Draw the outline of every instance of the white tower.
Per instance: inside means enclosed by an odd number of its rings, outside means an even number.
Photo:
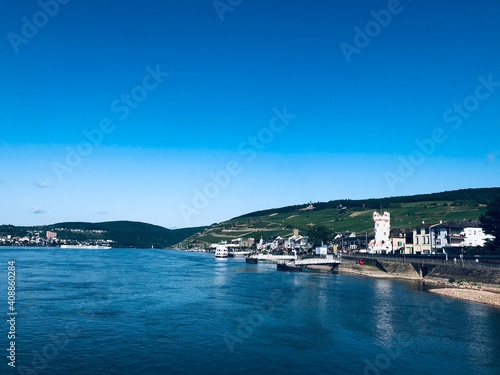
[[[381,216],[376,210],[373,214],[374,228],[375,239],[371,243],[371,252],[379,253],[383,250],[390,251],[390,241],[389,237],[390,233],[390,212],[385,212]]]

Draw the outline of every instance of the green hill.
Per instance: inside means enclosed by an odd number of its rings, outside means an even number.
[[[391,212],[391,228],[412,228],[424,221],[429,224],[452,219],[476,219],[487,210],[487,205],[500,196],[500,188],[482,188],[478,189],[466,189],[428,194],[357,200],[336,200],[328,202],[320,202],[263,210],[243,215],[219,224],[215,224],[206,229],[201,235],[194,235],[183,242],[180,246],[198,246],[241,237],[246,238],[250,237],[267,239],[276,236],[287,236],[292,233],[292,229],[297,228],[304,234],[313,226],[325,226],[335,233],[346,231],[373,233],[373,226],[372,215],[374,210]]]
[[[45,237],[45,231],[52,231],[57,233],[57,238],[61,240],[68,240],[72,242],[82,242],[98,243],[105,240],[113,240],[112,247],[143,248],[163,248],[170,247],[179,242],[196,233],[203,231],[207,227],[177,229],[173,230],[158,226],[141,222],[123,221],[115,221],[113,222],[92,223],[82,222],[75,222],[57,223],[52,225],[31,227],[19,227],[8,225],[4,225],[0,226],[0,237],[4,237],[8,235],[15,237],[32,237],[38,233],[40,236]]]

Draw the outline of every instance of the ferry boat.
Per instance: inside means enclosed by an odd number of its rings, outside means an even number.
[[[302,267],[300,266],[296,266],[291,263],[278,263],[277,266],[277,270],[280,271],[300,272],[302,271]]]
[[[218,245],[216,248],[215,253],[215,257],[220,258],[225,258],[229,257],[229,252],[227,247],[222,245]]]
[[[254,264],[257,264],[258,262],[258,258],[249,256],[245,258],[246,263]]]
[[[61,245],[60,248],[63,249],[79,249],[98,250],[107,250],[112,248],[110,246],[92,245]]]
[[[253,253],[251,250],[250,252],[247,256],[245,260],[247,264],[248,263],[253,264],[257,264],[258,262],[258,257],[252,257]]]
[[[302,271],[302,266],[297,266],[294,261],[288,262],[282,260],[281,259],[277,265],[277,270],[280,271],[300,272]],[[297,260],[297,254],[295,248],[294,251],[294,260]]]

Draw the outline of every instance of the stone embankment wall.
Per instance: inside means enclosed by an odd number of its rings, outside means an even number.
[[[396,276],[407,276],[416,277],[420,276],[413,266],[409,263],[405,263],[392,261],[379,260],[370,258],[361,258],[365,261],[365,265],[375,267],[381,271],[388,274]],[[344,257],[353,263],[349,265],[349,263],[343,263],[341,268],[352,268],[354,264],[356,257]],[[363,270],[363,266],[360,266],[359,270]]]
[[[412,264],[408,263],[395,262],[391,261],[377,261],[377,267],[389,274],[397,276],[399,275],[416,277],[420,276],[415,269]]]
[[[498,270],[485,269],[472,267],[469,268],[452,265],[442,265],[430,266],[424,266],[425,270],[421,270],[421,272],[425,271],[423,275],[425,279],[429,278],[454,279],[457,281],[463,281],[475,283],[494,284],[500,284],[500,271]],[[376,266],[381,270],[391,275],[398,276],[422,276],[411,263],[403,263],[391,261],[385,261],[381,260],[376,262]]]
[[[360,265],[355,263],[357,258],[352,256],[346,256],[343,260],[348,262],[340,264],[339,271],[353,271],[358,274],[375,275],[381,276],[385,274],[390,277],[396,277],[429,280],[434,280],[441,279],[447,283],[449,279],[454,279],[458,282],[479,283],[483,284],[500,285],[500,270],[494,270],[485,268],[467,267],[462,267],[458,265],[421,265],[417,262],[413,263],[408,262],[404,263],[395,261],[384,260],[380,260],[369,258],[363,258],[366,265]]]
[[[366,271],[372,274],[376,271],[380,272],[380,275],[385,274],[392,276],[411,277],[411,278],[420,277],[420,276],[413,266],[409,263],[404,263],[391,261],[387,261],[368,258],[363,258],[365,265],[360,265],[355,263],[354,257],[344,257],[350,261],[341,264],[340,270],[352,270],[361,272]]]
[[[431,271],[430,271],[427,277],[449,279],[453,278],[458,281],[463,280],[469,282],[491,284],[500,284],[500,271],[496,270],[483,269],[477,268],[469,268],[457,266],[437,266]]]

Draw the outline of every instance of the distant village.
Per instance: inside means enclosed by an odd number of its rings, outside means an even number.
[[[293,234],[286,238],[278,237],[265,241],[261,238],[257,242],[255,238],[238,238],[227,241],[223,241],[218,245],[224,245],[233,250],[254,248],[260,252],[277,254],[306,253],[312,250],[318,255],[341,252],[346,253],[397,254],[423,254],[458,253],[467,247],[483,247],[488,240],[494,240],[493,236],[485,233],[477,220],[459,220],[441,221],[437,223],[423,223],[412,229],[390,229],[390,213],[386,211],[381,214],[376,211],[373,214],[374,230],[370,236],[368,232],[358,233],[350,231],[339,233],[330,241],[314,248],[308,236],[302,236],[297,229],[293,230]],[[208,249],[213,250],[218,244],[211,244]]]
[[[58,238],[58,231],[62,231],[85,237],[104,233],[104,231],[96,230],[66,229],[57,228],[53,231],[28,230],[24,236],[6,235],[0,236],[0,246],[22,246],[41,247],[45,246],[47,247],[51,246],[55,247],[63,245],[76,245],[80,246],[95,245],[105,245],[109,246],[114,242],[111,240],[102,239],[96,240],[85,240],[63,239]]]

